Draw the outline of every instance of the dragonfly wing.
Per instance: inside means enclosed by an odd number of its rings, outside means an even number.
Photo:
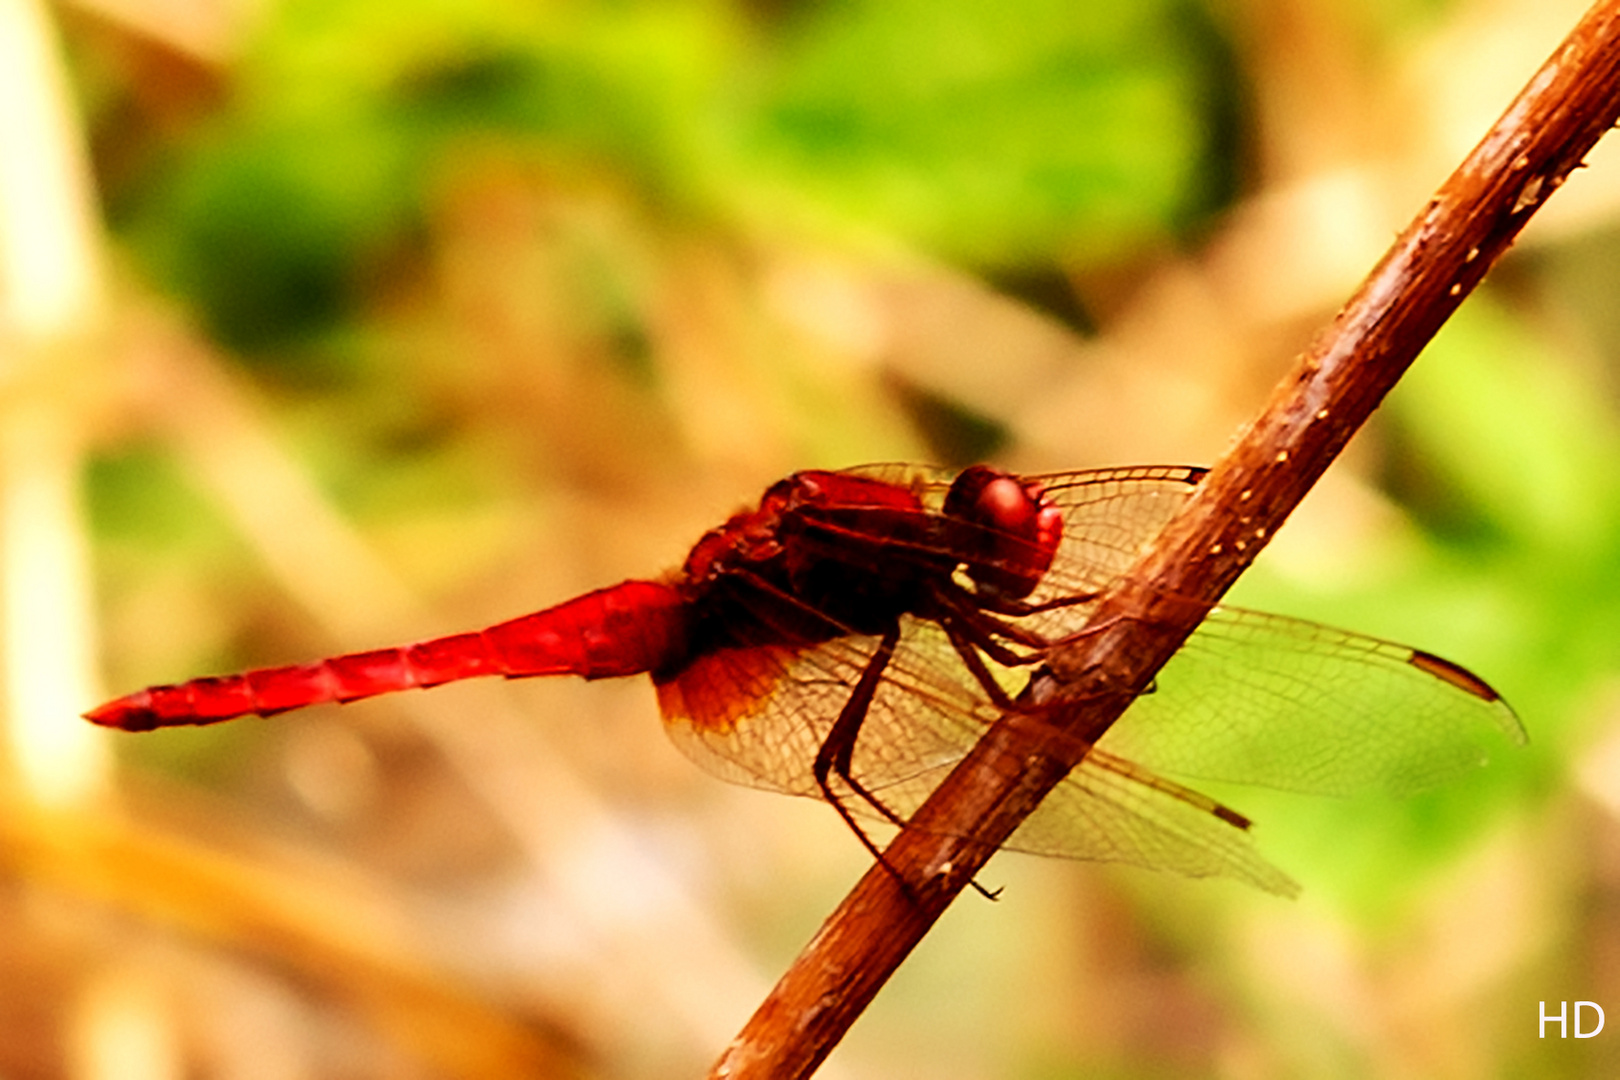
[[[1060,509],[1064,519],[1064,536],[1051,572],[1043,584],[1043,591],[1062,593],[1102,588],[1124,573],[1183,505],[1207,470],[1185,466],[1142,466],[1027,477],[1042,486],[1046,501]]]
[[[1242,881],[1278,895],[1293,896],[1300,890],[1295,882],[1263,858],[1253,846],[1249,820],[1206,797],[1152,774],[1145,768],[1096,748],[1048,796],[1005,844],[1011,850],[1095,861],[1118,862],[1195,877],[1222,876]]]
[[[844,683],[842,672],[830,684],[806,682],[794,676],[800,661],[800,651],[776,645],[724,650],[701,657],[674,679],[656,686],[666,730],[677,747],[702,768],[729,782],[792,794],[813,795],[815,788],[809,767],[840,706],[827,699],[835,686]]]
[[[813,773],[814,760],[878,646],[877,637],[852,635],[808,647],[759,646],[720,650],[698,660],[675,679],[657,687],[667,731],[678,747],[707,771],[731,782],[792,794],[820,796]],[[943,774],[939,769],[958,760],[996,714],[983,703],[983,693],[955,657],[943,633],[932,623],[906,618],[898,645],[859,732],[852,757],[851,774],[898,814],[909,814]],[[851,792],[844,792],[852,809],[860,800]]]
[[[1346,795],[1368,792],[1408,795],[1484,764],[1505,742],[1523,745],[1526,733],[1509,707],[1477,677],[1432,655],[1381,640],[1296,619],[1233,609],[1216,609],[1158,676],[1153,691],[1141,696],[1099,743],[1107,750],[1176,776],[1238,782],[1315,794]]]
[[[712,773],[730,781],[792,794],[820,796],[811,768],[817,752],[876,647],[876,639],[852,637],[802,650],[752,648],[716,653],[659,690],[668,728],[678,746]],[[1245,818],[1217,803],[1105,751],[1094,749],[1017,831],[1007,845],[1012,850],[1097,861],[1115,861],[1194,876],[1227,876],[1281,895],[1293,895],[1298,887],[1254,850]],[[909,818],[997,715],[935,624],[907,619],[900,643],[856,742],[851,772],[896,815]],[[883,816],[835,781],[835,792],[850,811],[880,824]],[[1009,684],[1023,673],[1003,672]]]
[[[1082,600],[1019,619],[1021,625],[1056,641],[1080,630],[1095,605],[1087,601],[1125,574],[1155,537],[1184,504],[1206,471],[1200,468],[1179,466],[1146,466],[1028,477],[1043,486],[1047,502],[1061,510],[1064,519],[1063,538],[1050,570],[1027,600],[1037,605],[1077,597]]]

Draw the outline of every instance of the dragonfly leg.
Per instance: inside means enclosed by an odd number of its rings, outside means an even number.
[[[1098,591],[1081,592],[1035,603],[986,595],[975,591],[970,591],[975,606],[980,609],[1015,618],[1019,618],[1073,606],[1094,603],[1102,593]]]
[[[990,673],[980,654],[978,643],[960,630],[952,621],[943,621],[942,625],[955,651],[996,708],[1005,711],[1013,706],[1013,701]],[[997,660],[1005,664],[998,655]]]
[[[987,596],[952,581],[934,591],[934,601],[974,630],[976,634],[987,640],[999,638],[1037,650],[1043,650],[1054,644],[1050,638],[1011,620],[1065,608],[1093,604],[1102,594],[1098,591],[1080,592],[1037,603]]]
[[[885,633],[850,697],[822,743],[813,765],[813,773],[823,798],[832,805],[855,835],[904,892],[910,893],[910,887],[890,865],[876,844],[861,826],[841,796],[832,789],[831,778],[836,775],[859,799],[896,827],[904,827],[907,822],[853,775],[853,753],[861,726],[868,712],[880,681],[898,642],[900,629],[897,623]],[[987,899],[996,900],[1001,890],[990,890],[973,880],[971,886]],[[983,672],[983,666],[975,654],[971,661]],[[982,676],[994,685],[986,670]]]
[[[813,765],[813,775],[824,798],[833,805],[870,850],[882,859],[873,843],[860,828],[838,794],[832,790],[831,778],[835,776],[844,782],[853,793],[894,825],[903,825],[904,821],[852,775],[853,753],[859,732],[875,696],[876,689],[898,643],[899,629],[897,624],[885,633],[872,657],[819,749]]]
[[[937,609],[929,613],[936,621],[960,634],[1003,666],[1016,667],[1036,662],[1051,643],[1048,639],[1032,630],[1009,622],[979,608],[968,593],[953,588],[936,591],[934,598]],[[1026,654],[1009,647],[1004,641],[1023,646],[1033,651]]]

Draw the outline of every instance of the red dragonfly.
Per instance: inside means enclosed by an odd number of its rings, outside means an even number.
[[[650,673],[673,741],[699,764],[728,781],[828,800],[876,852],[854,815],[902,823],[994,719],[1011,709],[1028,709],[1054,671],[1042,663],[1049,651],[1080,633],[1100,592],[1125,571],[1196,486],[1204,469],[1146,466],[1026,477],[976,465],[955,476],[910,465],[794,473],[698,542],[680,571],[658,580],[630,580],[489,628],[409,645],[141,690],[86,713],[97,724],[131,730],[207,723],[482,676],[576,675],[592,679]],[[1289,895],[1297,886],[1253,850],[1246,817],[1161,775],[1249,783],[1311,793],[1408,792],[1482,764],[1502,739],[1522,745],[1526,735],[1510,708],[1477,675],[1427,652],[1286,617],[1217,607],[1139,699],[1011,838],[1009,848],[1238,879]]]

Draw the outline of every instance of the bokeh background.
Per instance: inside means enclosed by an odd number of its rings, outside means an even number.
[[[478,627],[678,562],[696,537],[791,470],[884,460],[995,461],[1026,470],[1214,459],[1302,346],[1581,14],[1568,0],[665,0],[446,3],[437,0],[0,0],[0,688],[6,720],[0,792],[0,1078],[662,1077],[700,1074],[868,861],[832,813],[816,804],[728,787],[691,767],[663,738],[647,680],[473,684],[201,730],[114,737],[75,719],[96,700],[140,686]],[[1533,743],[1448,789],[1399,803],[1220,793],[1258,820],[1261,848],[1306,888],[1293,903],[1227,883],[1005,855],[985,873],[1000,903],[964,896],[834,1054],[824,1076],[978,1078],[1610,1076],[1620,1060],[1620,457],[1616,457],[1620,164],[1608,145],[1551,201],[1239,587],[1239,601],[1422,645],[1479,670],[1519,708]],[[1538,1014],[1582,999],[1605,1006],[1611,1026],[1594,1039],[1539,1038]]]

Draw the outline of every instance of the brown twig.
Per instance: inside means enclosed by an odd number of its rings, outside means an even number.
[[[991,729],[921,808],[884,855],[892,874],[875,865],[837,908],[716,1064],[710,1077],[804,1077],[813,1071],[957,893],[1149,681],[1254,557],[1421,350],[1507,247],[1530,217],[1620,115],[1620,0],[1600,0],[1564,41],[1492,129],[1439,190],[1273,393],[1264,409],[1136,566],[1099,604],[1092,628],[1060,657],[1066,669],[1082,676],[1049,727],[1005,718]]]

